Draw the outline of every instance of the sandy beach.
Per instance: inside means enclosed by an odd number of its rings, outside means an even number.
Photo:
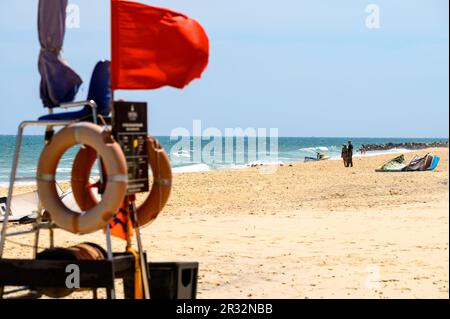
[[[174,179],[173,192],[169,203],[157,220],[142,230],[144,245],[152,261],[196,261],[200,262],[198,298],[449,298],[449,153],[448,149],[433,149],[404,154],[408,160],[415,154],[431,152],[442,157],[438,168],[432,172],[379,173],[373,170],[394,154],[354,158],[354,168],[344,168],[341,161],[326,161],[282,166],[270,174],[263,168],[251,168],[243,170],[177,174]],[[7,243],[5,257],[31,258],[32,235],[15,238]],[[67,246],[85,241],[91,241],[104,245],[104,237],[101,231],[89,235],[77,236],[57,229],[56,242],[58,246]],[[122,240],[113,239],[114,251],[123,251],[125,245]],[[48,237],[45,231],[41,237],[40,246],[46,247]],[[88,292],[73,294],[71,298],[91,297]],[[17,192],[27,191],[33,187],[16,187]],[[13,226],[15,230],[30,226]],[[0,195],[4,196],[7,190],[3,188]]]

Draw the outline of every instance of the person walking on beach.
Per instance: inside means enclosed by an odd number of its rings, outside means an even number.
[[[342,145],[341,156],[342,160],[343,158],[344,166],[347,167],[348,167],[347,160],[347,148],[346,144],[344,144]]]
[[[353,146],[351,141],[348,141],[347,152],[347,167],[353,167]]]

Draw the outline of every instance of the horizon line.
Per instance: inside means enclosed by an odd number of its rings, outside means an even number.
[[[287,136],[278,136],[278,138],[330,138],[353,139],[372,138],[395,139],[432,139],[444,139],[449,140],[449,137],[421,137],[401,136],[393,137],[395,136],[291,136],[285,135]],[[44,134],[25,134],[22,136],[40,136],[44,137]],[[170,135],[151,134],[156,137],[170,137]],[[17,136],[17,134],[4,134],[0,133],[0,136]],[[198,135],[189,135],[189,137],[203,137]],[[223,135],[220,137],[237,137],[235,136]],[[268,138],[269,136],[265,136]]]

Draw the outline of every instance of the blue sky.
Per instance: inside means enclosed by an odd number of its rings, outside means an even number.
[[[140,1],[182,12],[198,20],[205,28],[210,38],[211,48],[210,64],[202,79],[194,82],[184,90],[168,88],[151,91],[119,91],[116,96],[131,100],[147,101],[149,105],[149,131],[156,135],[168,135],[174,127],[184,127],[192,130],[192,120],[202,120],[203,127],[232,128],[237,127],[278,128],[281,136],[448,137],[449,70],[448,0],[346,1],[320,0],[226,0],[168,0],[164,1]],[[35,119],[46,112],[39,101],[37,61],[39,47],[36,28],[37,0],[1,0],[0,5],[0,113],[1,117],[0,134],[14,134],[18,123],[25,119]],[[97,60],[109,57],[109,0],[68,0],[80,8],[80,29],[67,29],[63,55],[84,80],[84,85],[79,94],[81,100],[86,96],[91,71]],[[365,24],[367,14],[364,9],[372,2],[380,7],[380,29],[368,29]]]

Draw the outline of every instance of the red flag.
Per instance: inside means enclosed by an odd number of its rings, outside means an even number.
[[[112,89],[155,89],[166,85],[178,88],[183,88],[193,80],[200,77],[208,64],[209,52],[209,43],[208,38],[204,30],[198,22],[182,14],[165,9],[150,6],[134,2],[121,0],[111,0],[112,18],[112,49],[111,82]]]

